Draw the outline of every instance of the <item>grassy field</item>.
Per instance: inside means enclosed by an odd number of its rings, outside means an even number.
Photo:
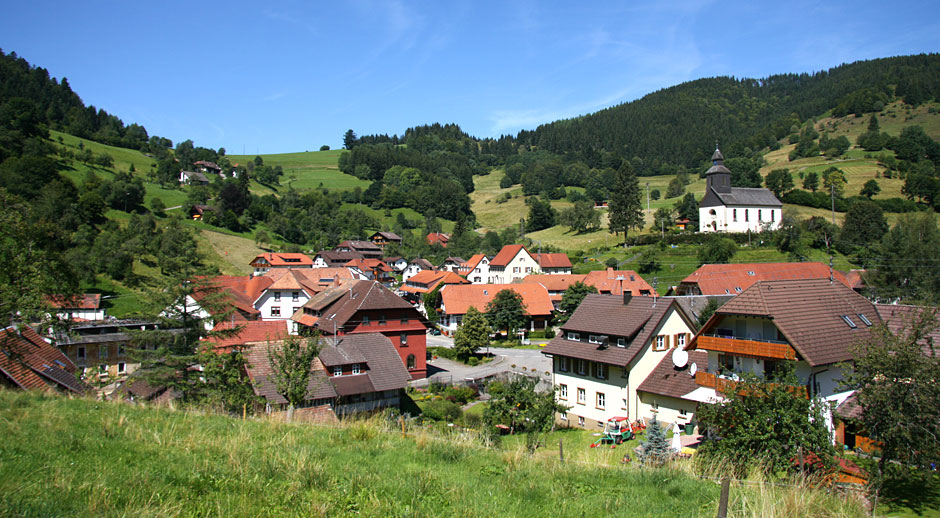
[[[0,432],[7,438],[0,446],[0,516],[341,516],[396,517],[431,516],[477,517],[584,516],[715,516],[718,497],[717,483],[692,476],[689,462],[658,469],[619,463],[625,449],[586,448],[593,437],[586,432],[559,432],[545,437],[546,447],[530,456],[515,437],[504,438],[500,448],[484,447],[474,433],[449,433],[415,429],[402,436],[396,425],[377,418],[329,428],[252,419],[245,421],[224,416],[0,390]],[[859,505],[811,488],[789,489],[735,484],[728,516],[864,516]],[[566,463],[557,461],[557,440],[560,436],[566,445]]]
[[[368,188],[370,182],[340,172],[337,165],[338,160],[341,150],[322,151],[260,155],[266,165],[276,166],[280,165],[284,171],[284,175],[280,180],[281,184],[279,190],[285,190],[290,186],[299,191],[314,189],[322,186],[332,190],[351,190],[357,187],[364,189]],[[254,159],[255,155],[228,155],[233,164],[244,164]],[[269,187],[258,184],[253,186],[253,191],[262,194],[273,192]]]

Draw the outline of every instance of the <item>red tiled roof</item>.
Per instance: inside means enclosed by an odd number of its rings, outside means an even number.
[[[559,275],[543,274],[529,274],[520,281],[523,283],[531,283],[540,284],[548,290],[553,300],[560,301],[562,297],[562,294],[555,295],[550,292],[562,292],[568,289],[572,285],[578,282],[584,282],[586,275],[580,274],[563,274]]]
[[[477,285],[467,284],[446,286],[441,290],[442,302],[447,314],[454,315],[465,314],[471,305],[481,311],[485,311],[485,307],[495,296],[498,292],[508,289],[513,291],[522,296],[526,314],[533,316],[550,315],[554,309],[547,289],[539,284],[481,284]]]
[[[543,253],[536,255],[536,260],[542,269],[551,268],[572,268],[572,265],[566,253]]]
[[[471,271],[478,266],[478,264],[487,256],[484,254],[475,254],[467,261],[461,266],[464,268]]]
[[[510,263],[510,261],[518,255],[520,251],[525,250],[527,254],[528,252],[523,245],[505,245],[499,252],[490,262],[490,266],[505,267]]]
[[[236,349],[244,349],[252,344],[263,343],[280,340],[288,335],[287,321],[282,320],[266,321],[257,320],[238,323],[226,322],[218,323],[211,332],[222,335],[203,339],[203,343],[212,343],[214,352],[221,354],[231,352]],[[241,327],[236,334],[225,334],[225,332],[236,328]]]
[[[354,259],[345,264],[346,267],[355,267],[360,269],[361,271],[368,272],[375,270],[388,273],[394,271],[394,270],[381,260],[372,258],[362,258],[358,259]]]
[[[428,244],[432,245],[436,243],[446,248],[446,246],[450,238],[450,234],[440,233],[429,233],[427,236],[427,240]]]
[[[714,295],[735,294],[745,290],[758,281],[813,279],[828,279],[830,274],[828,265],[820,262],[802,262],[798,263],[752,263],[730,264],[705,264],[680,282],[680,295],[684,286],[696,285],[702,295]],[[833,271],[833,277],[842,284],[851,287],[843,272]]]
[[[254,258],[250,263],[251,266],[267,266],[259,262],[262,259],[268,263],[272,267],[313,266],[313,259],[302,253],[264,253]]]
[[[857,269],[853,269],[845,274],[848,286],[855,290],[860,290],[865,287],[864,275],[866,272],[866,270]]]
[[[77,367],[57,348],[47,342],[28,326],[18,328],[10,327],[0,330],[0,376],[5,376],[11,383],[24,389],[42,389],[50,386],[78,393],[86,392],[89,388],[76,378]]]
[[[583,282],[588,285],[593,286],[602,294],[608,293],[612,295],[620,295],[625,291],[629,291],[633,296],[648,295],[652,295],[654,292],[653,288],[638,274],[634,271],[630,270],[615,270],[608,268],[607,270],[593,271],[587,274]]]
[[[101,294],[84,294],[81,296],[66,297],[61,295],[53,295],[46,298],[48,302],[52,307],[62,309],[100,309]]]

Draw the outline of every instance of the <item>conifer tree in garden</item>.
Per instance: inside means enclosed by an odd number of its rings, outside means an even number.
[[[654,416],[646,430],[646,441],[641,443],[641,449],[638,454],[638,460],[646,464],[655,466],[659,466],[663,464],[672,457],[673,453],[670,442],[666,437],[666,433],[658,419]]]
[[[609,229],[616,235],[622,232],[624,236],[624,244],[627,243],[628,229],[642,225],[643,221],[641,194],[638,180],[635,172],[629,161],[624,161],[616,174],[614,184],[611,192],[609,206]]]

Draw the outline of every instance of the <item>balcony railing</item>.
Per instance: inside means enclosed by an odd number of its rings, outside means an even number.
[[[796,352],[790,345],[785,342],[773,340],[759,340],[738,338],[726,336],[708,335],[700,335],[697,339],[697,348],[700,349],[754,357],[795,360]]]
[[[710,388],[714,389],[718,394],[725,394],[734,391],[739,382],[737,378],[733,379],[724,376],[709,372],[699,370],[695,375],[696,384],[701,387]],[[795,386],[790,388],[791,391],[795,391],[804,397],[807,397],[807,389],[803,386]]]

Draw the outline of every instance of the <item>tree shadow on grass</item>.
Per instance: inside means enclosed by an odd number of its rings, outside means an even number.
[[[886,480],[881,493],[881,502],[893,513],[904,509],[908,509],[917,515],[922,516],[927,511],[935,511],[940,508],[940,474],[933,472],[912,471],[904,476],[892,476]]]

